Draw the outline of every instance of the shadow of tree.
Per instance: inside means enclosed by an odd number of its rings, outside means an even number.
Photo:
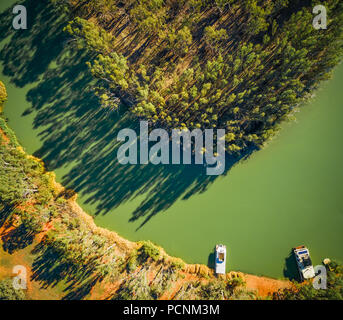
[[[26,6],[27,10],[28,29],[15,31],[12,27],[12,21],[14,16],[12,12],[14,5],[9,8],[0,14],[0,42],[4,40],[10,40],[1,51],[0,60],[4,68],[3,73],[11,77],[12,82],[17,86],[21,87],[39,80],[40,75],[44,73],[49,65],[58,55],[63,49],[66,38],[61,27],[66,22],[65,17],[56,14],[51,3],[46,0],[34,2],[27,0],[16,3]]]
[[[20,226],[5,233],[1,238],[3,242],[3,250],[11,254],[18,250],[24,249],[25,248],[33,243],[34,238],[35,234],[30,230],[27,230],[24,225],[20,225]]]
[[[2,39],[12,37],[10,42],[6,44],[1,52],[0,59],[4,67],[4,74],[10,77],[12,82],[20,88],[28,84],[34,84],[26,96],[32,106],[24,112],[23,116],[34,113],[34,127],[41,130],[39,135],[44,145],[34,154],[44,160],[49,170],[54,170],[70,164],[71,168],[62,180],[63,184],[81,194],[88,203],[96,206],[96,215],[106,214],[123,203],[143,194],[144,199],[132,214],[130,221],[141,219],[140,228],[158,213],[169,208],[178,199],[188,199],[194,194],[204,192],[218,177],[206,175],[204,166],[188,165],[122,165],[118,163],[116,156],[119,145],[116,139],[119,130],[123,128],[137,129],[139,120],[130,118],[123,105],[118,112],[110,112],[100,107],[98,100],[90,90],[90,86],[95,84],[85,64],[88,59],[87,54],[68,45],[66,36],[62,30],[67,19],[55,13],[50,4],[45,0],[33,5],[30,1],[25,1],[32,25],[29,32],[12,32],[5,29],[9,22],[8,12],[0,15],[1,19],[0,30],[7,30]],[[237,161],[248,156],[254,151],[250,150],[247,154],[239,158],[231,158],[226,160],[226,174]]]
[[[5,225],[10,217],[14,209],[13,210],[13,206],[5,204],[4,204],[0,202],[0,228],[4,226],[6,226]]]
[[[83,299],[89,295],[94,287],[101,279],[97,276],[91,276],[81,284],[73,288],[72,286],[68,287],[67,290],[72,290],[66,294],[63,298],[63,300],[79,300]]]
[[[35,234],[30,230],[29,230],[22,224],[15,228],[12,224],[11,217],[14,210],[14,206],[0,203],[0,228],[5,227],[1,234],[1,237],[3,250],[11,254],[17,251],[25,248],[33,243],[34,238]]]
[[[54,248],[47,246],[43,243],[40,243],[35,246],[31,253],[37,256],[36,257],[32,265],[32,274],[31,279],[40,283],[41,288],[46,289],[50,287],[56,287],[62,280],[65,285],[63,292],[66,293],[62,299],[67,300],[80,300],[85,298],[90,294],[93,287],[99,282],[103,280],[96,272],[95,265],[90,263],[81,267],[65,260],[63,253],[57,252]]]

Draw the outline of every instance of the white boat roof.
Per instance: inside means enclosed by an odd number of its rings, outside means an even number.
[[[313,266],[309,266],[311,267],[308,267],[302,270],[304,278],[306,279],[310,279],[315,277],[315,272]]]
[[[226,272],[226,246],[224,245],[217,245],[216,247],[215,266],[215,272],[218,274],[225,274]],[[225,255],[223,261],[220,261],[220,259],[218,259],[219,254]]]

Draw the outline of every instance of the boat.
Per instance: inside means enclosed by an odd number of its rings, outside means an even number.
[[[311,260],[309,251],[307,247],[303,246],[301,246],[293,248],[293,250],[296,260],[300,276],[300,280],[302,281],[310,279],[315,277],[315,271]]]
[[[226,272],[226,246],[221,244],[217,245],[216,246],[215,270],[216,274],[225,274]]]

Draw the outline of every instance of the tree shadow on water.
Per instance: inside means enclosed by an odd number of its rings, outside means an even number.
[[[144,195],[144,199],[133,212],[130,221],[141,219],[140,228],[156,214],[169,208],[178,199],[188,200],[192,195],[203,192],[216,180],[218,176],[207,176],[204,166],[194,165],[120,165],[116,158],[119,146],[117,135],[122,128],[131,128],[138,132],[138,119],[132,120],[122,105],[119,111],[110,112],[100,106],[98,100],[90,90],[90,86],[95,84],[85,64],[90,59],[84,51],[72,48],[62,30],[67,20],[56,13],[46,1],[42,1],[38,4],[26,1],[27,9],[31,14],[30,21],[34,22],[30,32],[11,32],[4,37],[12,36],[11,40],[2,50],[0,60],[4,67],[4,74],[10,77],[12,82],[20,87],[34,84],[26,96],[31,105],[22,116],[33,113],[34,117],[33,127],[39,130],[42,146],[34,155],[43,159],[50,171],[69,165],[68,172],[62,179],[63,184],[81,194],[86,203],[94,205],[97,211],[92,214],[104,215],[120,205],[139,196]],[[239,158],[226,158],[226,174],[237,161],[249,156],[254,150]],[[5,24],[11,23],[4,12],[0,17],[0,30],[6,30]]]
[[[12,26],[12,21],[14,17],[12,10],[15,4],[0,14],[0,42],[4,40],[10,40],[1,51],[0,56],[0,61],[3,66],[3,73],[11,78],[11,80],[16,86],[21,87],[39,80],[40,75],[46,71],[50,63],[60,54],[63,49],[66,38],[62,27],[67,21],[65,17],[57,14],[49,0],[35,1],[25,0],[27,1],[18,1],[16,4],[24,5],[27,10],[27,19],[28,29],[24,30],[15,30]]]

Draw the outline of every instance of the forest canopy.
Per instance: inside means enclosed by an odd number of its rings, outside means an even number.
[[[115,110],[124,104],[135,118],[147,120],[154,126],[189,130],[215,128],[226,129],[226,150],[230,153],[241,154],[253,147],[260,148],[278,129],[281,122],[293,118],[298,107],[311,97],[320,82],[330,78],[333,69],[342,59],[343,3],[339,0],[323,1],[277,0],[250,0],[246,1],[228,0],[126,0],[93,0],[80,2],[75,6],[73,1],[56,1],[74,16],[65,29],[72,37],[71,42],[88,51],[90,59],[87,63],[94,78],[99,80],[93,91],[99,96],[103,107]],[[328,24],[327,29],[316,30],[313,26],[313,8],[318,4],[324,5],[327,10]]]

